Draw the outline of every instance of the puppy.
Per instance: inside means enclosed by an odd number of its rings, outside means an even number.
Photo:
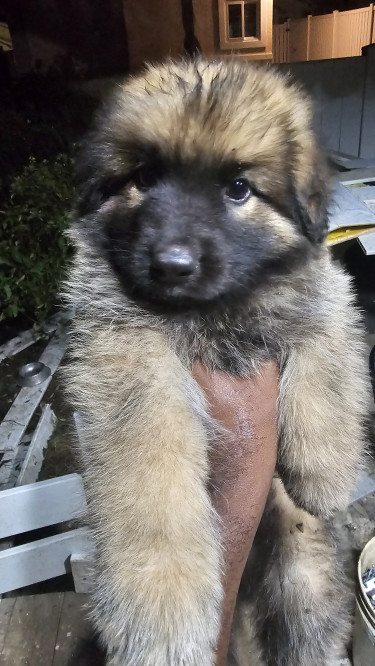
[[[208,448],[214,446],[218,428],[209,416],[204,396],[190,373],[193,361],[198,358],[208,367],[245,377],[258,371],[263,360],[276,359],[280,368],[278,476],[275,480],[239,594],[229,662],[241,666],[327,666],[336,663],[348,634],[351,597],[342,568],[340,537],[334,525],[334,514],[345,507],[353,489],[363,450],[363,421],[369,405],[361,326],[354,307],[349,277],[332,262],[325,244],[330,173],[313,137],[310,104],[300,90],[280,74],[233,60],[206,62],[202,60],[152,66],[120,87],[99,118],[80,159],[77,219],[71,232],[77,251],[69,282],[69,298],[76,310],[71,347],[73,359],[66,381],[72,402],[82,416],[81,448],[91,527],[96,549],[93,621],[106,649],[109,666],[213,666],[222,597],[220,529],[208,492]]]

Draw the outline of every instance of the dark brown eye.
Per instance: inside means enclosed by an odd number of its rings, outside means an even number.
[[[135,184],[138,188],[143,190],[147,190],[153,187],[156,183],[159,177],[157,172],[155,168],[146,165],[138,168],[135,173],[133,179]]]
[[[245,202],[249,197],[251,193],[251,188],[249,183],[246,179],[242,178],[238,178],[229,184],[226,190],[226,195],[231,199],[236,202],[241,203]]]

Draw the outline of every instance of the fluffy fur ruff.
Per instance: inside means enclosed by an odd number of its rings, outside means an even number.
[[[190,374],[192,362],[199,357],[206,366],[246,377],[259,370],[263,359],[276,359],[280,368],[278,479],[274,483],[240,593],[230,659],[241,666],[330,666],[343,649],[348,627],[346,582],[339,574],[341,558],[340,538],[332,524],[335,513],[345,507],[353,489],[363,453],[363,425],[368,403],[361,325],[354,307],[349,277],[333,263],[324,244],[329,175],[312,134],[310,104],[294,85],[270,70],[228,60],[221,62],[180,62],[151,67],[119,88],[104,111],[86,145],[79,168],[78,219],[71,232],[77,251],[67,290],[76,310],[67,383],[72,402],[84,419],[81,448],[91,527],[96,545],[93,621],[105,644],[109,666],[213,666],[222,597],[220,528],[208,495],[208,448],[214,446],[219,430],[209,416],[204,396]]]

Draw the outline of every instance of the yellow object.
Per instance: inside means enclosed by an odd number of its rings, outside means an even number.
[[[332,245],[349,240],[358,236],[364,233],[375,230],[375,224],[370,223],[363,225],[355,225],[347,227],[339,227],[329,232],[326,238],[328,245]]]

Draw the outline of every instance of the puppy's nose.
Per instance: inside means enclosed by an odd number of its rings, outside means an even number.
[[[172,245],[166,247],[161,250],[155,252],[152,262],[152,267],[158,278],[165,280],[172,280],[187,277],[193,274],[196,268],[197,264],[196,260],[188,247],[180,245]]]

